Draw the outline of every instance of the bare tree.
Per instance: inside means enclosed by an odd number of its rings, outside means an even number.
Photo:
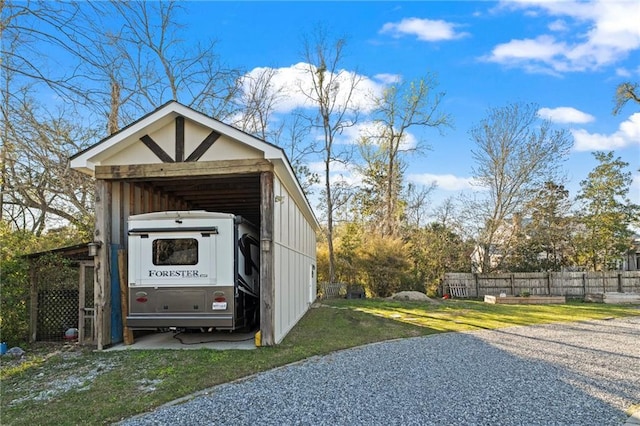
[[[316,150],[316,141],[306,139],[309,132],[309,127],[300,110],[294,110],[285,120],[282,126],[277,144],[284,149],[305,194],[309,195],[313,193],[313,186],[320,183],[320,176],[309,168],[308,163],[309,160]]]
[[[553,130],[549,121],[539,119],[537,114],[538,106],[531,104],[512,104],[502,108],[491,109],[485,119],[471,129],[471,135],[477,147],[471,152],[474,160],[473,176],[481,186],[488,190],[487,198],[473,204],[474,215],[482,221],[482,229],[478,238],[480,259],[479,266],[484,273],[500,267],[511,246],[511,239],[516,231],[525,208],[535,189],[543,186],[544,182],[553,179],[572,144],[571,136],[565,129]],[[500,254],[492,258],[497,249]]]
[[[157,107],[170,100],[178,101],[222,120],[226,120],[236,112],[234,100],[238,92],[237,82],[240,75],[239,70],[225,66],[221,59],[215,52],[216,42],[212,40],[203,43],[187,44],[180,36],[181,27],[178,16],[182,12],[180,3],[176,1],[142,2],[128,2],[112,1],[108,3],[95,3],[93,13],[114,17],[121,25],[116,32],[106,34],[108,42],[121,63],[118,80],[123,90],[131,94],[130,101],[137,111],[145,111]]]
[[[96,136],[91,131],[77,126],[61,114],[57,115],[47,114],[40,111],[31,99],[25,98],[21,104],[11,104],[8,112],[12,119],[3,121],[5,138],[4,144],[12,147],[3,164],[6,169],[4,184],[6,193],[3,206],[5,219],[13,223],[16,228],[29,230],[39,236],[48,225],[56,224],[56,219],[61,219],[74,226],[86,236],[90,233],[89,228],[92,224],[93,204],[93,184],[90,178],[70,169],[68,157],[80,149],[77,141],[92,140]]]
[[[3,214],[34,213],[34,223],[40,223],[40,217],[74,219],[64,213],[78,199],[91,198],[74,191],[92,189],[78,184],[68,167],[68,156],[95,142],[107,132],[111,134],[140,116],[140,111],[148,111],[172,99],[221,119],[227,118],[237,110],[236,97],[239,71],[224,66],[215,53],[215,42],[190,47],[180,39],[178,20],[180,5],[175,1],[149,2],[91,2],[87,3],[32,1],[28,2],[1,2],[2,70],[2,196],[0,204]],[[43,98],[43,90],[48,96],[52,90],[60,101],[58,105],[43,105],[33,100]],[[42,194],[20,193],[21,188],[39,188],[47,182]],[[46,149],[49,155],[34,155],[32,149]],[[70,205],[53,208],[59,199]],[[58,174],[47,178],[41,171]],[[42,175],[37,185],[33,173]],[[59,194],[51,199],[43,194]],[[40,214],[33,209],[42,209]]]
[[[277,70],[268,67],[256,69],[240,78],[238,96],[241,109],[239,112],[239,118],[234,122],[235,126],[248,133],[252,134],[265,141],[276,142],[279,138],[282,130],[282,126],[277,126],[274,130],[272,119],[278,103],[283,97],[283,91],[282,87],[277,87],[274,82]]]
[[[335,256],[333,244],[334,222],[334,214],[344,198],[343,188],[334,187],[332,183],[332,173],[335,163],[347,161],[344,151],[338,150],[336,139],[345,128],[355,125],[357,118],[357,107],[354,103],[354,93],[360,81],[360,77],[356,73],[348,72],[341,68],[346,41],[343,37],[330,41],[325,29],[317,28],[310,38],[304,41],[303,53],[306,64],[307,82],[301,83],[300,88],[315,109],[315,115],[307,117],[312,128],[318,130],[322,140],[320,148],[324,170],[322,178],[324,188],[322,193],[324,212],[326,216],[326,232],[329,255],[329,281],[335,281]]]
[[[373,134],[365,135],[362,148],[365,165],[365,175],[383,180],[373,195],[378,200],[373,208],[378,214],[379,218],[376,222],[382,235],[394,235],[398,232],[404,212],[404,204],[400,200],[403,189],[403,176],[405,167],[404,158],[408,153],[423,153],[427,148],[426,144],[418,138],[414,143],[408,140],[410,130],[419,127],[441,128],[451,125],[451,119],[447,114],[440,112],[440,104],[444,94],[434,90],[438,83],[432,74],[417,80],[394,85],[387,88],[374,100],[375,108],[373,113],[374,121]]]
[[[410,227],[419,228],[426,224],[425,220],[427,216],[428,212],[427,212],[432,191],[436,188],[435,182],[427,186],[423,185],[419,187],[411,183],[407,185],[406,196],[406,200],[407,204],[406,209],[406,221]]]

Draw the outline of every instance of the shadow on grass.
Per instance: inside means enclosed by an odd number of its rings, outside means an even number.
[[[66,359],[58,355],[2,379],[0,423],[17,425],[78,424],[101,424],[114,422],[155,408],[170,401],[222,384],[309,358],[371,343],[455,331],[501,328],[511,325],[528,325],[556,320],[573,321],[595,318],[640,314],[637,309],[606,306],[569,305],[545,309],[531,305],[524,307],[490,305],[472,301],[450,301],[431,304],[366,300],[322,301],[330,306],[310,309],[279,346],[259,348],[255,351],[175,350],[160,350],[88,353]],[[56,384],[69,384],[68,388],[53,393]]]
[[[465,300],[453,300],[429,302],[404,302],[381,299],[367,299],[363,300],[331,300],[327,302],[330,306],[355,310],[388,319],[430,329],[434,332],[452,332],[485,329],[494,329],[515,326],[521,326],[559,322],[566,322],[613,317],[640,315],[640,311],[635,307],[611,305],[598,305],[574,302],[566,304],[540,305],[524,305],[488,304],[481,301]]]

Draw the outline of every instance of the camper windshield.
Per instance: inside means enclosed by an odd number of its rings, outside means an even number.
[[[163,265],[167,266],[174,265],[196,265],[198,262],[198,240],[189,238],[181,239],[157,239],[153,241],[153,265]]]

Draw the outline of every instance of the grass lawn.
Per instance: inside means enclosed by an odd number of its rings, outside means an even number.
[[[1,388],[0,425],[43,425],[108,424],[155,408],[162,404],[214,386],[314,356],[378,341],[427,335],[435,333],[497,328],[510,326],[640,315],[638,307],[573,302],[561,305],[514,305],[488,304],[477,301],[450,300],[434,303],[375,300],[332,300],[310,310],[279,346],[259,348],[253,351],[175,350],[98,352],[66,346],[35,346],[29,349],[27,360],[18,364],[3,357],[0,372]]]

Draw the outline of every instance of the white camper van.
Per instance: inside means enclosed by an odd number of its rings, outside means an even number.
[[[209,329],[226,330],[249,329],[257,325],[259,318],[260,287],[259,248],[258,234],[254,226],[240,217],[232,214],[201,211],[167,211],[130,216],[128,224],[128,305],[127,326],[132,329]]]

